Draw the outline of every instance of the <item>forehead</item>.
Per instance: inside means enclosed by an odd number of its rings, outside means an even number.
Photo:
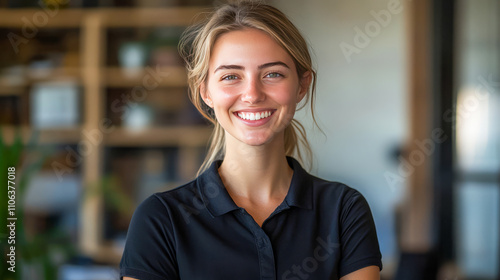
[[[210,68],[212,69],[221,64],[233,64],[247,66],[259,65],[270,62],[279,61],[285,62],[290,67],[294,67],[292,58],[285,49],[278,44],[271,36],[262,31],[249,28],[244,30],[231,31],[222,35],[215,41],[210,58]]]

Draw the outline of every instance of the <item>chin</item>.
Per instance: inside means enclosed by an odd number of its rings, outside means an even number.
[[[250,141],[241,141],[247,145],[252,146],[262,146],[266,144],[267,143],[269,142],[263,141],[259,141],[254,140]]]
[[[273,137],[272,137],[268,135],[264,135],[260,134],[262,135],[245,135],[238,139],[242,142],[248,145],[253,146],[261,146],[266,144],[272,141]]]

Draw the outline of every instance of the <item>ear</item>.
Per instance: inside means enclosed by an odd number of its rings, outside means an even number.
[[[211,108],[213,108],[213,102],[209,93],[206,87],[206,86],[205,82],[202,82],[199,88],[200,89],[200,93],[201,97],[205,103],[205,104]]]
[[[304,98],[308,91],[311,83],[312,81],[312,75],[311,71],[306,71],[302,76],[300,82],[300,86],[299,93],[297,97],[297,103],[298,103]]]

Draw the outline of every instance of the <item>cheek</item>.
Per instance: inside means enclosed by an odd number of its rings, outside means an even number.
[[[271,91],[274,101],[283,106],[289,106],[295,108],[297,101],[298,92],[298,88],[291,85],[286,85],[288,86],[283,86],[275,89]]]
[[[215,107],[213,108],[217,111],[218,109],[225,110],[232,106],[236,101],[238,97],[237,98],[237,94],[234,93],[234,90],[227,88],[220,88],[211,87],[210,90],[212,100]]]

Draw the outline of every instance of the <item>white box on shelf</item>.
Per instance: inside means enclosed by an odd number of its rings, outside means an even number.
[[[48,82],[38,83],[33,86],[31,93],[31,123],[33,127],[40,128],[52,128],[71,127],[77,125],[79,120],[79,88],[77,83],[72,81],[62,81],[60,82]]]

